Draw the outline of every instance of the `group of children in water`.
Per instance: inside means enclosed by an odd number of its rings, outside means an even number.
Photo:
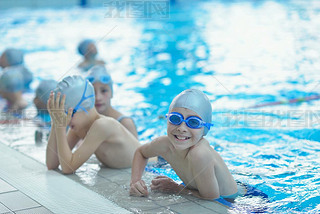
[[[167,176],[159,176],[153,179],[150,186],[152,190],[180,194],[189,194],[204,199],[216,199],[221,197],[227,200],[234,200],[242,190],[243,186],[236,183],[227,166],[221,157],[213,148],[205,137],[212,126],[212,109],[210,101],[204,93],[196,89],[186,89],[176,96],[171,103],[166,116],[167,122],[167,135],[155,138],[152,142],[141,145],[139,142],[136,127],[132,119],[125,116],[111,106],[111,99],[114,95],[112,78],[106,69],[103,61],[96,59],[97,49],[92,40],[84,40],[78,47],[79,53],[85,57],[78,67],[88,72],[85,78],[78,76],[68,76],[58,82],[54,80],[43,80],[36,90],[36,95],[33,102],[42,115],[47,115],[51,122],[51,128],[46,151],[46,164],[49,170],[56,169],[60,166],[63,173],[68,174],[73,173],[94,154],[101,163],[108,167],[120,169],[132,167],[132,173],[130,185],[130,196],[145,196],[149,194],[147,186],[141,178],[149,158],[161,156],[168,162],[183,182],[179,184]],[[22,99],[22,93],[29,88],[32,77],[32,73],[27,70],[23,64],[23,55],[21,51],[14,49],[6,49],[0,59],[0,66],[4,68],[0,77],[0,96],[7,100],[9,110],[23,110],[28,104]]]

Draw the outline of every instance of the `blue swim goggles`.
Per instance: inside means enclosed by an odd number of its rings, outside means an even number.
[[[111,77],[108,75],[104,75],[100,76],[99,78],[97,78],[93,76],[88,76],[87,79],[88,80],[92,83],[97,82],[95,81],[99,81],[104,84],[109,84],[111,81]]]
[[[86,81],[85,88],[81,98],[77,105],[75,106],[73,110],[71,118],[72,116],[73,118],[74,114],[79,110],[77,109],[81,109],[87,113],[89,112],[85,109],[85,108],[81,106],[82,102],[89,98],[96,96],[94,95],[96,94],[92,94],[86,97],[85,94],[87,90],[88,81]],[[68,114],[68,111],[66,111],[66,114]]]
[[[175,125],[179,125],[183,122],[185,122],[188,127],[194,129],[198,129],[202,127],[207,127],[209,131],[210,129],[210,127],[214,125],[213,124],[204,122],[202,119],[196,116],[191,116],[187,118],[186,117],[185,121],[183,115],[177,112],[172,112],[168,114],[166,114],[166,118],[168,119],[171,124]]]

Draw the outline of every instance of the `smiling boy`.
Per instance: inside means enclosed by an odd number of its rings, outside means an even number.
[[[215,199],[220,197],[227,198],[232,198],[236,196],[238,191],[236,183],[227,166],[219,154],[211,147],[209,143],[204,137],[211,127],[212,113],[211,105],[206,95],[201,91],[194,89],[190,89],[184,91],[175,97],[170,106],[167,116],[167,135],[159,137],[149,143],[142,145],[136,150],[133,161],[130,188],[130,194],[136,196],[146,196],[149,194],[145,183],[141,178],[149,157],[162,156],[171,166],[179,177],[183,181],[184,185],[180,184],[165,176],[159,176],[152,180],[151,185],[151,189],[170,193],[183,194],[190,194],[203,199]]]

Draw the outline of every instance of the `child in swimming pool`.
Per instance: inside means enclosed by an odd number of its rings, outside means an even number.
[[[26,100],[23,98],[24,82],[23,73],[22,75],[21,70],[12,67],[10,68],[6,68],[3,72],[0,77],[0,96],[4,98],[7,102],[7,107],[6,107],[9,112],[16,113],[20,114],[22,110],[26,108],[28,104]]]
[[[97,53],[97,48],[93,40],[87,39],[80,42],[80,44],[78,46],[78,51],[84,58],[84,59],[77,67],[84,71],[87,71],[95,65],[103,65],[106,63],[102,60],[100,60],[96,59]]]
[[[50,94],[51,91],[55,89],[57,85],[57,81],[50,79],[46,80],[42,80],[36,89],[35,94],[35,98],[34,96],[33,102],[37,109],[37,114],[35,118],[35,121],[40,128],[35,131],[35,139],[36,143],[38,143],[42,142],[43,136],[46,141],[48,140],[48,139],[51,120],[47,107],[47,102],[49,98]]]
[[[13,69],[17,70],[21,70],[22,75],[23,73],[24,87],[24,91],[30,89],[30,85],[33,79],[33,75],[24,65],[24,55],[22,51],[18,49],[10,48],[9,48],[5,50],[0,57],[0,67],[4,68],[4,70],[13,68]]]
[[[38,117],[45,123],[49,122],[50,124],[50,116],[47,107],[47,102],[49,98],[50,94],[51,91],[55,89],[57,85],[57,81],[50,79],[46,80],[42,80],[36,89],[35,94],[35,98],[34,96],[33,102],[35,105],[37,109],[37,117]]]
[[[95,106],[98,112],[103,115],[111,117],[117,120],[133,134],[137,139],[138,137],[136,127],[133,121],[130,117],[125,116],[111,106],[111,99],[113,96],[113,82],[110,75],[107,71],[104,65],[97,65],[89,70],[89,74],[86,78],[93,84],[95,92]]]
[[[60,163],[63,174],[69,174],[75,172],[83,163],[89,159],[92,154],[95,154],[99,161],[108,167],[115,168],[127,168],[131,166],[134,153],[140,144],[136,138],[122,125],[116,120],[110,117],[103,116],[97,112],[94,106],[95,99],[93,86],[88,80],[84,80],[81,76],[68,76],[58,83],[55,92],[51,92],[48,102],[48,110],[52,120],[51,131],[48,142],[46,156],[46,164],[49,169],[57,169]],[[82,144],[73,152],[71,151],[80,140],[83,140]],[[66,132],[67,125],[69,128],[68,132]]]
[[[220,155],[210,146],[208,141],[204,137],[212,126],[211,122],[212,118],[212,110],[210,102],[204,93],[195,89],[191,89],[184,91],[174,98],[169,108],[169,112],[167,115],[167,136],[162,136],[157,138],[150,143],[144,144],[137,149],[134,156],[130,186],[130,194],[136,196],[146,196],[149,194],[145,183],[141,178],[147,162],[148,158],[156,156],[162,156],[171,166],[185,185],[179,184],[170,178],[163,176],[159,176],[152,180],[151,185],[151,190],[155,190],[172,193],[181,194],[189,194],[204,199],[215,199],[221,197],[219,196],[228,198],[237,193],[237,185],[234,179]]]

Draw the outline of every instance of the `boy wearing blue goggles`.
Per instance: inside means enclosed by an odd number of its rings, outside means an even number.
[[[190,89],[184,91],[175,97],[170,106],[167,116],[167,135],[159,137],[152,141],[141,146],[136,150],[133,161],[132,172],[130,187],[130,194],[134,196],[146,196],[149,194],[146,184],[141,178],[147,162],[147,158],[157,156],[161,156],[168,162],[185,185],[179,184],[170,178],[165,176],[159,176],[152,180],[151,185],[151,190],[163,191],[167,193],[188,194],[204,199],[216,199],[220,197],[230,198],[231,196],[236,197],[238,190],[237,185],[234,179],[220,155],[214,149],[204,137],[209,131],[212,124],[212,110],[210,102],[204,93],[195,89]]]
[[[104,65],[97,65],[89,70],[89,73],[86,79],[93,85],[95,93],[95,107],[98,112],[99,113],[106,116],[111,117],[117,120],[126,128],[138,139],[138,135],[135,124],[132,118],[128,116],[124,115],[111,105],[111,101],[113,96],[113,82],[111,77]]]
[[[171,113],[166,115],[166,117],[169,121],[171,124],[175,125],[179,125],[183,122],[185,122],[188,127],[194,129],[198,129],[202,127],[207,127],[209,131],[210,129],[210,127],[214,125],[212,124],[204,122],[201,118],[200,118],[196,116],[191,116],[187,118],[185,121],[183,115],[178,112],[171,112]]]

